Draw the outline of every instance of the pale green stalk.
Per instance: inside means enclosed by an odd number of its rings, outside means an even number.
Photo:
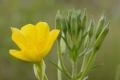
[[[61,77],[59,80],[63,78],[62,77],[61,75],[62,75],[62,72],[67,76],[70,80],[71,77],[68,72],[65,66],[64,65],[62,58],[62,56],[60,44],[60,40],[58,40],[58,56],[60,64],[59,62],[58,66],[60,66],[62,71],[63,72],[60,71],[58,68],[58,77]]]
[[[72,80],[76,80],[77,74],[77,61],[73,61],[71,62],[72,64]]]
[[[60,40],[58,40],[58,45],[57,43],[58,51],[58,67],[61,68],[60,57],[61,51],[60,44]],[[58,68],[58,80],[62,80],[62,74],[60,70]]]
[[[93,51],[90,56],[87,63],[85,68],[84,69],[82,74],[79,79],[79,80],[83,80],[87,73],[91,67],[92,62],[93,63],[95,56],[95,52]]]
[[[83,59],[81,70],[80,74],[81,73],[85,70],[84,69],[86,66],[87,59],[86,54],[84,54]]]
[[[39,80],[48,80],[47,76],[45,72],[46,65],[45,64],[43,58],[41,61],[34,64],[33,66],[35,77]]]

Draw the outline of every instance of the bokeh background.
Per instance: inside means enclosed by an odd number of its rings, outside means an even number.
[[[32,65],[31,63],[27,63],[23,61],[16,59],[9,55],[9,49],[14,48],[16,48],[16,45],[12,42],[11,37],[11,33],[10,28],[11,26],[15,27],[14,26],[19,28],[25,24],[31,23],[35,24],[39,21],[45,21],[49,23],[53,28],[55,23],[54,21],[57,10],[61,10],[63,12],[67,12],[67,10],[72,8],[79,9],[83,10],[85,8],[87,9],[87,13],[91,16],[92,15],[97,21],[100,16],[100,15],[104,13],[110,21],[111,23],[110,27],[110,31],[101,48],[98,53],[96,60],[96,64],[104,64],[103,66],[99,67],[91,72],[89,75],[89,80],[120,80],[119,76],[120,72],[120,0],[0,0],[0,80],[35,80],[34,73],[33,75]],[[54,62],[58,62],[55,60],[57,60],[56,55],[57,57],[55,46],[57,45],[54,45],[50,55],[46,58],[47,68],[47,74],[49,78],[49,80],[57,80],[56,69],[49,61],[48,59],[52,59]]]

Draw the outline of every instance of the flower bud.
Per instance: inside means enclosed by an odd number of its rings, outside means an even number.
[[[70,24],[70,28],[72,32],[72,33],[75,37],[77,34],[78,26],[77,21],[77,17],[75,13],[74,12],[71,16]]]
[[[88,31],[90,39],[93,35],[94,33],[94,28],[95,28],[93,20],[91,20]]]
[[[98,22],[97,28],[96,32],[97,31],[96,35],[96,39],[98,37],[102,30],[105,24],[105,17],[103,16],[102,15]]]
[[[78,28],[77,32],[78,36],[81,29],[81,11],[79,10],[76,12],[77,16],[76,14],[77,18],[77,23],[78,25],[77,24]]]
[[[110,23],[106,24],[104,28],[102,30],[95,42],[95,46],[94,44],[95,47],[95,50],[98,50],[100,47],[107,34],[109,30],[109,24]]]
[[[84,48],[88,48],[89,44],[89,40],[90,42],[89,37],[87,34],[84,40]]]
[[[66,18],[62,16],[59,11],[58,12],[55,19],[56,23],[56,28],[60,29],[61,31],[62,29],[65,34],[67,30],[67,23],[65,19]]]
[[[81,26],[82,30],[84,30],[86,26],[87,17],[86,14],[86,9],[85,9],[82,17],[82,21]]]
[[[57,29],[61,29],[61,21],[62,17],[60,13],[60,11],[58,11],[56,15],[55,20],[56,27]]]
[[[70,35],[72,31],[71,30],[71,15],[73,14],[73,10],[69,10],[68,13],[66,20],[67,24],[67,29],[69,33]]]

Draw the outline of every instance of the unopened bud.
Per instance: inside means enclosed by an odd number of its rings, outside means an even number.
[[[60,13],[60,11],[58,11],[56,15],[55,20],[56,27],[57,29],[61,29],[61,21],[62,17]]]
[[[96,39],[98,37],[102,30],[105,25],[105,17],[103,16],[102,15],[98,22],[96,35]]]
[[[79,9],[76,14],[77,14],[77,25],[78,23],[77,27],[78,25],[78,31],[77,29],[78,34],[77,32],[78,36],[81,29],[81,11]]]
[[[77,35],[78,24],[77,23],[77,18],[76,14],[73,13],[71,16],[70,24],[70,28],[72,32],[72,33],[74,36]]]
[[[59,11],[58,12],[55,19],[56,23],[56,28],[60,29],[61,30],[65,33],[66,33],[67,29],[65,17],[62,16]]]
[[[95,42],[95,48],[97,51],[100,47],[107,34],[109,30],[109,24],[110,23],[106,24],[104,28],[102,30]]]
[[[91,20],[88,31],[89,33],[90,38],[93,36],[94,32],[94,28],[95,28],[93,20]]]
[[[86,10],[85,8],[82,18],[82,22],[81,26],[82,30],[84,30],[86,26],[87,17],[86,14]]]

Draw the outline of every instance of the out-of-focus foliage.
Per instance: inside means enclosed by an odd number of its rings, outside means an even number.
[[[9,55],[8,50],[15,47],[12,41],[10,36],[11,36],[10,28],[11,26],[15,27],[19,26],[19,28],[23,25],[28,23],[32,23],[34,24],[39,21],[46,21],[52,26],[50,27],[54,27],[54,21],[55,15],[58,9],[59,9],[64,12],[65,11],[71,8],[82,9],[86,8],[88,13],[98,20],[98,16],[102,13],[104,13],[110,21],[111,23],[110,31],[107,37],[98,54],[96,60],[96,64],[104,64],[103,66],[99,67],[96,68],[98,69],[93,70],[89,77],[90,79],[91,80],[114,80],[115,78],[116,73],[116,69],[120,63],[120,30],[119,32],[120,26],[119,28],[120,22],[120,1],[118,0],[0,0],[0,80],[33,80],[35,79],[32,68],[32,64],[20,61],[16,59],[15,59]],[[57,62],[55,49],[54,47],[51,53],[53,53],[48,56],[50,57],[46,59],[47,63],[47,73],[50,80],[54,80],[58,79],[54,76],[57,76],[55,70],[56,70],[54,66],[49,63],[49,59],[53,58],[54,62]]]

